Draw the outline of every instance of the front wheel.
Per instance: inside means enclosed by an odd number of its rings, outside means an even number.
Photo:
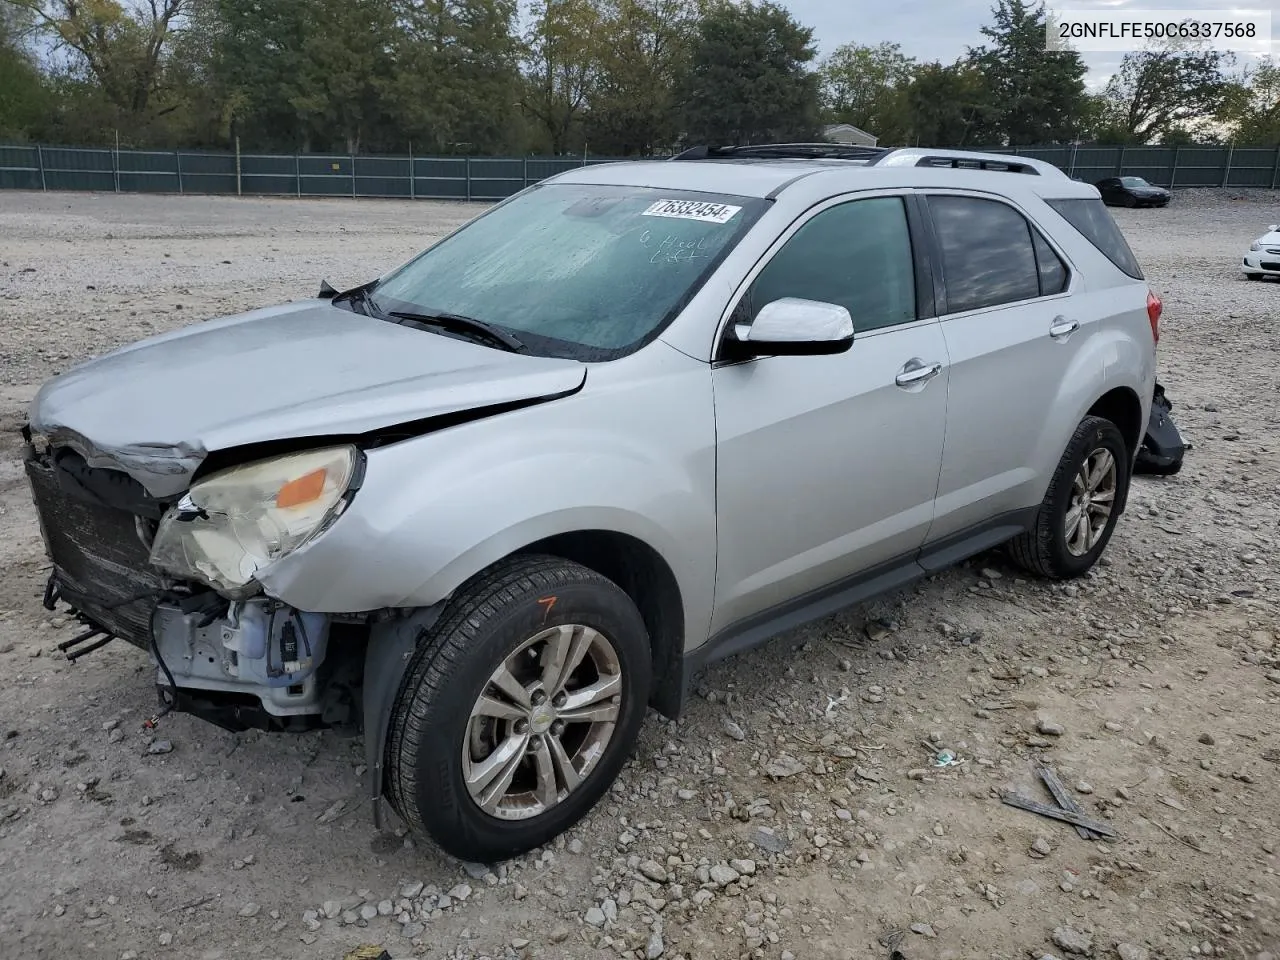
[[[1088,415],[1078,426],[1064,452],[1040,507],[1033,528],[1015,538],[1008,546],[1012,559],[1028,571],[1053,579],[1065,579],[1081,576],[1097,562],[1112,535],[1130,481],[1130,458],[1123,436],[1111,421]]]
[[[462,859],[490,863],[543,845],[584,817],[609,787],[631,752],[644,716],[652,671],[649,641],[642,618],[629,596],[613,583],[583,566],[553,557],[524,557],[502,562],[463,586],[415,653],[393,711],[387,746],[388,797],[407,824],[430,835],[444,850]]]

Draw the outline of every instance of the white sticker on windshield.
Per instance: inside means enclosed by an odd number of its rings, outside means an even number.
[[[641,213],[645,216],[650,216],[685,219],[721,224],[728,222],[742,207],[712,202],[699,201],[665,200],[657,201]]]

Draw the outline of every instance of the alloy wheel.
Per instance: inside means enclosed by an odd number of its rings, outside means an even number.
[[[1099,447],[1087,456],[1072,482],[1070,497],[1064,523],[1064,531],[1067,550],[1074,556],[1084,556],[1097,545],[1110,520],[1116,497],[1118,474],[1115,458],[1109,450]]]

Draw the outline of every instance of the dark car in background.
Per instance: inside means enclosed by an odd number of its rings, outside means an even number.
[[[1171,191],[1152,184],[1143,178],[1135,176],[1105,178],[1095,182],[1106,205],[1131,207],[1156,206],[1162,207],[1167,205],[1171,198]]]

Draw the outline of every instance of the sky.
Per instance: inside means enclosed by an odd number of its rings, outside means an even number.
[[[978,30],[990,21],[994,0],[779,0],[801,23],[814,29],[820,58],[846,41],[872,45],[887,41],[899,43],[905,53],[922,60],[955,61],[970,44],[975,46],[985,39]],[[1132,13],[1143,10],[1271,10],[1273,18],[1273,45],[1280,31],[1280,0],[1059,0],[1049,6],[1064,9],[1108,9]],[[1099,90],[1118,66],[1123,53],[1087,53],[1082,55],[1090,71],[1085,80],[1090,89]]]

